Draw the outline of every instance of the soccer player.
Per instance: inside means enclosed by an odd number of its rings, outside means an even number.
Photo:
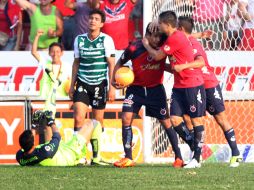
[[[64,97],[67,95],[65,91],[64,82],[64,81],[68,79],[68,68],[62,63],[61,58],[63,55],[63,47],[60,43],[54,42],[50,44],[49,49],[49,58],[47,57],[42,56],[38,51],[38,42],[39,38],[45,33],[41,30],[38,30],[34,39],[31,52],[35,59],[38,61],[39,65],[43,70],[44,71],[42,79],[40,81],[40,96],[46,100],[44,106],[44,110],[49,110],[53,112],[53,117],[55,117],[56,109],[55,103],[56,97]]]
[[[230,167],[238,167],[241,160],[242,162],[242,158],[238,149],[236,141],[235,134],[234,130],[227,120],[225,113],[225,108],[222,94],[219,82],[216,77],[208,61],[207,56],[201,44],[195,38],[191,36],[194,27],[194,23],[192,18],[184,17],[179,17],[178,22],[179,30],[182,30],[186,35],[190,41],[194,50],[194,58],[196,54],[201,54],[205,61],[205,65],[202,69],[203,76],[206,95],[206,109],[215,119],[217,123],[223,131],[226,139],[230,147],[232,152],[232,156],[230,162]],[[192,128],[192,126],[188,126],[188,128]],[[181,70],[183,68],[177,68]],[[185,120],[188,120],[188,116]],[[191,123],[187,121],[186,123]]]
[[[83,125],[89,104],[91,106],[94,118],[102,124],[103,124],[104,110],[106,105],[107,93],[107,87],[109,82],[109,88],[108,95],[109,101],[113,101],[115,94],[115,88],[111,85],[112,81],[112,76],[113,70],[115,63],[115,52],[114,43],[111,37],[105,34],[100,31],[105,21],[105,14],[101,10],[95,9],[89,13],[89,32],[81,35],[77,36],[74,43],[74,57],[75,57],[72,69],[72,80],[70,89],[69,94],[70,98],[73,99],[74,105],[74,131],[78,131]],[[93,148],[97,143],[93,141],[91,143]],[[109,81],[107,79],[108,76]]]
[[[61,137],[58,129],[55,124],[54,120],[52,116],[52,112],[46,110],[44,113],[36,111],[33,117],[32,130],[26,130],[20,135],[19,139],[19,143],[22,149],[18,151],[16,155],[16,159],[21,166],[31,166],[35,165],[46,166],[74,166],[78,164],[80,159],[85,157],[87,149],[86,145],[89,141],[92,138],[100,140],[100,135],[102,130],[99,122],[95,120],[89,120],[85,122],[79,132],[75,136],[74,134],[72,138],[69,142],[65,143],[61,141]],[[36,127],[38,124],[38,122],[45,116],[48,126],[46,130],[52,130],[53,135],[51,135],[50,141],[44,144],[41,144],[35,147],[34,142],[34,137],[36,133]]]
[[[125,167],[134,166],[134,162],[132,159],[132,126],[133,116],[138,113],[142,105],[146,106],[146,115],[157,118],[163,126],[170,141],[175,155],[175,161],[172,166],[177,168],[183,166],[183,162],[180,150],[178,146],[178,139],[175,131],[171,125],[169,117],[168,109],[165,90],[163,84],[163,77],[166,59],[167,58],[157,61],[152,58],[144,47],[141,40],[139,40],[129,45],[118,61],[114,69],[114,73],[121,67],[130,60],[132,61],[132,65],[135,78],[133,83],[127,88],[126,94],[122,110],[123,113],[122,118],[122,138],[125,155],[126,156],[113,164],[117,167]],[[149,29],[149,24],[146,30],[146,36],[150,44],[153,48],[157,49],[161,43],[163,37],[158,30],[152,33]],[[116,88],[121,88],[118,83],[114,83]]]
[[[171,56],[171,60],[172,69],[174,77],[174,85],[172,91],[171,101],[170,106],[170,119],[172,124],[176,129],[182,127],[183,118],[182,118],[183,114],[188,114],[191,118],[192,123],[194,127],[194,153],[193,158],[184,168],[194,168],[201,167],[200,158],[204,136],[203,116],[205,111],[205,90],[203,84],[204,83],[200,67],[205,61],[201,58],[200,60],[194,61],[193,50],[191,45],[189,41],[186,36],[182,32],[177,30],[177,19],[176,14],[172,11],[164,11],[159,16],[159,26],[160,30],[168,36],[167,40],[162,47],[158,51],[150,46],[146,38],[143,39],[143,43],[145,47],[153,58],[157,60],[165,59],[166,56]],[[177,68],[178,65],[185,65],[186,67],[184,70],[180,71]]]

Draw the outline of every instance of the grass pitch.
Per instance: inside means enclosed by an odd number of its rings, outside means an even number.
[[[105,166],[101,167],[97,166],[73,167],[32,167],[10,166],[0,166],[0,190],[13,189],[13,190],[52,189],[68,189],[72,190],[81,189],[118,189],[122,190],[127,189],[169,189],[176,190],[180,189],[189,190],[196,190],[200,189],[204,190],[209,189],[213,190],[218,189],[235,189],[239,190],[246,189],[254,189],[254,164],[242,164],[237,168],[229,168],[227,164],[203,164],[201,169],[175,169],[168,165],[140,165],[130,168],[116,168],[112,166]]]

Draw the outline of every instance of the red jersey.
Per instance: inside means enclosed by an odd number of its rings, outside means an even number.
[[[73,16],[75,13],[72,9],[68,8],[64,5],[65,1],[66,0],[57,0],[52,3],[52,4],[56,6],[62,15],[64,17],[69,16]],[[74,2],[74,0],[71,1]]]
[[[131,84],[145,87],[153,87],[163,83],[163,77],[165,66],[166,58],[162,60],[158,61],[153,60],[152,58],[144,47],[141,41],[136,41],[128,46],[128,47],[123,53],[119,60],[120,64],[124,64],[130,60],[132,61],[132,65],[135,78],[134,77],[134,82]]]
[[[100,2],[100,9],[104,11],[106,15],[106,22],[104,23],[104,27],[102,28],[102,32],[106,33],[112,37],[115,44],[115,48],[118,50],[122,50],[126,48],[128,46],[129,42],[128,37],[129,33],[128,28],[128,23],[130,14],[133,9],[135,4],[132,3],[131,0],[120,0],[119,3],[115,4],[110,3],[110,0],[105,0]]]
[[[190,35],[189,39],[192,45],[194,54],[194,58],[200,55],[202,56],[205,62],[205,66],[202,69],[202,73],[204,81],[204,87],[207,88],[211,88],[216,87],[219,83],[219,82],[216,77],[211,66],[209,65],[208,60],[206,53],[203,48],[201,44],[197,41],[197,39],[191,36]]]
[[[160,49],[168,55],[171,56],[175,59],[174,60],[170,62],[172,66],[180,64],[185,64],[194,61],[193,50],[193,49],[190,42],[186,36],[185,35],[185,34],[180,31],[175,31],[172,35],[168,37],[168,38],[164,44]],[[190,88],[199,86],[203,84],[204,82],[202,76],[202,74],[201,69],[186,69],[180,72],[173,71],[174,77],[174,88]]]

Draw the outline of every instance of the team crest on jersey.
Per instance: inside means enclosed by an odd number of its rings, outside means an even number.
[[[45,146],[45,150],[48,151],[52,150],[51,149],[51,147],[49,146]]]
[[[210,108],[208,108],[211,113],[212,111],[212,114],[215,110],[214,106],[212,105],[210,106],[208,107]]]
[[[150,62],[153,60],[153,57],[149,55],[148,57],[147,55],[147,61]]]
[[[82,92],[83,91],[83,87],[81,85],[78,89],[78,92]]]
[[[97,49],[98,48],[102,48],[103,47],[102,43],[97,43],[99,44],[96,44]]]
[[[166,113],[167,113],[165,108],[161,108],[160,113],[162,115],[166,115]]]
[[[195,111],[196,113],[196,107],[193,105],[190,106],[190,111],[194,113]]]
[[[164,47],[165,52],[166,51],[170,51],[170,46],[166,45]]]

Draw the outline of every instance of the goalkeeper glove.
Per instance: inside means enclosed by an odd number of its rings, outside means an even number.
[[[51,125],[55,124],[55,121],[53,117],[53,112],[51,111],[45,111],[44,113],[47,123],[48,126],[53,126]]]
[[[44,114],[41,110],[37,110],[33,113],[32,118],[32,126],[31,124],[32,128],[33,129],[37,129],[39,126],[40,121],[42,118]]]

